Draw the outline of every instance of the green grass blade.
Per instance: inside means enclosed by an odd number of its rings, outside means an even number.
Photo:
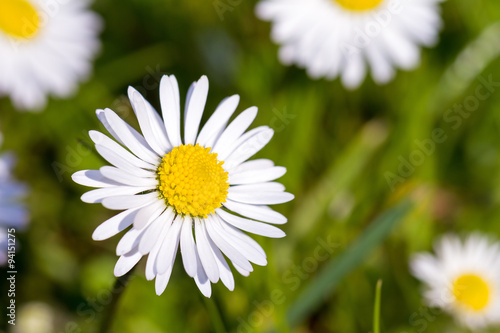
[[[381,299],[382,281],[383,280],[379,279],[376,285],[375,300],[374,308],[373,327],[373,333],[380,333],[380,317]]]
[[[500,56],[500,43],[497,42],[500,31],[500,22],[498,21],[485,28],[478,37],[468,44],[458,55],[455,60],[445,71],[435,91],[434,112],[441,112],[448,107],[456,99],[460,97],[464,93],[474,80],[477,80],[483,71],[495,60]]]
[[[331,293],[345,277],[362,263],[367,254],[371,253],[390,233],[393,229],[410,211],[414,205],[411,200],[403,200],[402,202],[387,211],[380,216],[368,227],[364,233],[355,240],[351,247],[338,257],[334,258],[320,271],[316,277],[312,279],[299,296],[291,305],[288,312],[287,319],[290,326],[294,326],[300,323],[321,304],[327,294]]]
[[[220,312],[215,300],[213,298],[209,298],[203,297],[208,312],[215,332],[218,333],[225,333],[226,331]]]
[[[337,195],[350,187],[355,180],[359,177],[374,155],[386,140],[387,136],[387,129],[385,125],[379,121],[372,121],[365,125],[362,129],[352,141],[345,151],[335,162],[326,173],[310,191],[304,197],[290,219],[294,221],[301,221],[301,223],[291,224],[288,237],[293,240],[300,239],[312,229],[321,219],[328,206]]]

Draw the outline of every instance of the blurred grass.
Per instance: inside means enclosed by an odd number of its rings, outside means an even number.
[[[288,321],[292,327],[304,321],[321,303],[325,295],[330,294],[347,275],[354,269],[360,265],[364,258],[386,238],[393,229],[397,223],[401,222],[411,209],[413,205],[410,201],[405,200],[376,219],[356,240],[354,244],[342,254],[327,263],[323,269],[307,284],[305,288],[290,307],[288,315]]]
[[[220,311],[221,323],[228,332],[369,332],[372,328],[374,284],[380,278],[384,280],[384,296],[381,309],[381,332],[466,332],[455,325],[449,316],[442,314],[424,324],[410,319],[426,307],[421,304],[419,283],[408,274],[407,258],[414,250],[430,250],[433,238],[447,231],[463,232],[478,230],[500,235],[500,112],[500,94],[496,91],[454,130],[443,117],[446,111],[475,92],[478,76],[500,78],[500,62],[498,58],[498,26],[500,18],[500,2],[492,0],[450,0],[442,4],[445,23],[440,42],[435,48],[423,50],[421,67],[412,72],[398,72],[394,81],[379,88],[369,78],[358,91],[348,92],[337,81],[312,81],[299,68],[282,66],[277,59],[277,46],[269,41],[269,24],[257,20],[253,13],[254,1],[243,1],[220,19],[211,1],[98,0],[93,7],[106,19],[102,54],[96,62],[95,74],[71,100],[52,100],[43,114],[18,114],[7,99],[0,99],[0,127],[5,139],[4,148],[18,154],[17,177],[30,185],[31,226],[20,236],[18,300],[21,309],[39,301],[53,315],[52,332],[71,332],[72,323],[83,332],[94,332],[112,286],[117,237],[99,243],[91,240],[92,229],[114,213],[96,205],[83,204],[79,198],[85,189],[71,182],[70,174],[80,169],[98,168],[104,163],[81,142],[90,142],[87,131],[100,128],[94,109],[111,107],[130,123],[137,124],[125,95],[128,84],[137,88],[158,108],[158,82],[162,74],[173,73],[178,77],[183,99],[190,83],[206,73],[211,83],[205,120],[223,98],[236,93],[241,96],[239,111],[256,104],[260,111],[254,126],[267,125],[276,129],[274,139],[258,156],[272,159],[289,170],[281,180],[296,197],[292,203],[276,207],[290,219],[283,228],[288,235],[284,240],[255,237],[268,254],[268,267],[257,267],[247,279],[235,273],[236,287],[232,293],[218,283],[208,306],[178,261],[165,294],[156,297],[153,283],[144,280],[144,262],[140,263],[120,302],[113,328],[117,332],[213,332],[212,305]],[[414,191],[425,193],[409,216],[405,217],[379,246],[359,241],[359,235],[374,237],[369,223]],[[388,171],[397,174],[401,158],[406,159],[418,148],[415,141],[430,138],[435,128],[442,128],[449,139],[435,147],[435,152],[391,190],[385,175]],[[306,264],[320,242],[334,242],[339,247],[313,269]],[[317,308],[296,299],[300,295],[322,297]],[[353,248],[360,250],[352,257],[345,257]],[[287,318],[298,326],[288,328]],[[336,281],[329,278],[336,271]],[[293,315],[299,307],[301,315]]]

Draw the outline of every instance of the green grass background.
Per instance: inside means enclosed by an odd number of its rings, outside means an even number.
[[[346,91],[338,81],[310,80],[302,69],[282,66],[277,59],[277,47],[269,39],[270,24],[258,20],[254,14],[255,1],[219,1],[232,7],[220,18],[212,1],[97,0],[92,7],[104,18],[103,50],[95,63],[95,75],[81,87],[76,97],[66,100],[51,100],[46,110],[41,114],[18,113],[6,98],[0,100],[0,127],[5,139],[3,149],[17,152],[16,177],[29,184],[30,229],[18,235],[17,328],[11,332],[21,332],[24,321],[39,316],[48,323],[37,332],[96,332],[114,280],[115,249],[119,236],[97,243],[90,238],[95,227],[115,213],[97,205],[84,204],[79,198],[86,188],[73,183],[69,175],[78,170],[99,168],[105,162],[89,149],[88,130],[100,128],[94,109],[111,107],[131,124],[137,124],[125,94],[128,85],[135,86],[158,108],[158,82],[163,74],[176,74],[183,99],[190,84],[205,73],[210,79],[210,89],[204,121],[224,97],[234,94],[242,96],[239,111],[256,104],[260,112],[254,124],[274,127],[275,137],[258,156],[269,158],[289,169],[281,181],[296,197],[295,201],[275,207],[290,218],[284,228],[286,239],[255,238],[267,252],[269,265],[256,268],[246,279],[235,272],[236,288],[232,293],[220,283],[214,286],[212,299],[204,299],[177,259],[171,282],[162,296],[156,296],[153,283],[144,279],[144,260],[141,261],[118,306],[112,325],[116,333],[202,332],[371,332],[376,281],[382,278],[381,333],[466,332],[447,315],[425,307],[420,298],[421,284],[409,275],[408,257],[416,251],[430,250],[434,239],[446,232],[465,233],[478,230],[500,236],[500,86],[455,128],[443,117],[449,109],[473,95],[481,77],[500,82],[500,2],[493,0],[452,0],[441,5],[445,24],[437,47],[423,50],[420,68],[409,72],[398,71],[394,82],[377,87],[369,77],[357,91]],[[387,172],[397,174],[401,161],[419,149],[415,141],[431,138],[434,129],[441,128],[447,137],[410,175],[390,186],[386,178]],[[315,257],[324,242],[335,244],[328,256]]]

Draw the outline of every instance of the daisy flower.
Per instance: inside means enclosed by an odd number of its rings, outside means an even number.
[[[145,272],[148,281],[156,278],[155,287],[158,296],[164,291],[168,283],[179,246],[186,273],[194,279],[200,290],[208,298],[211,294],[211,284],[221,280],[228,289],[234,290],[234,278],[223,253],[239,273],[247,277],[253,269],[251,263],[263,266],[267,264],[265,251],[243,231],[274,238],[285,237],[283,231],[269,224],[283,224],[288,220],[281,214],[272,210],[268,205],[284,203],[293,199],[293,195],[285,192],[284,186],[274,180],[284,175],[287,170],[266,159],[248,160],[268,143],[273,135],[271,127],[263,126],[247,131],[257,114],[257,107],[249,107],[227,125],[239,102],[239,95],[234,95],[223,100],[202,128],[198,132],[208,93],[208,79],[204,76],[190,86],[185,104],[184,125],[181,130],[181,113],[179,89],[174,75],[163,77],[160,83],[160,102],[163,119],[147,101],[133,88],[129,88],[128,95],[138,120],[142,135],[109,109],[97,111],[97,116],[115,140],[97,131],[88,132],[99,154],[113,165],[94,170],[79,171],[73,175],[73,180],[82,185],[100,188],[84,193],[82,200],[88,203],[101,203],[105,208],[124,211],[104,222],[93,233],[93,240],[106,239],[132,226],[119,241],[116,251],[119,256],[114,272],[117,277],[126,274],[143,256],[148,255]]]
[[[411,261],[412,274],[426,284],[426,290],[424,296],[428,305],[441,308],[453,315],[459,322],[473,330],[483,328],[491,324],[500,324],[500,243],[495,243],[487,237],[479,234],[472,234],[467,237],[464,242],[454,235],[448,235],[437,241],[435,245],[436,256],[426,253],[416,254]]]
[[[7,229],[14,228],[17,232],[23,229],[27,223],[28,217],[27,211],[20,201],[26,194],[26,189],[24,185],[12,179],[12,175],[11,171],[15,160],[13,155],[8,153],[0,154],[0,244],[1,248],[0,253],[0,265],[4,265],[7,261]],[[2,142],[2,138],[0,134],[0,146]]]
[[[40,0],[0,0],[0,74],[0,95],[9,95],[15,107],[22,110],[39,110],[44,108],[49,94],[59,97],[68,97],[76,91],[79,82],[87,78],[92,70],[92,61],[100,47],[100,43],[97,36],[101,28],[101,20],[97,15],[87,9],[88,1],[84,0],[62,1]]]
[[[431,46],[436,43],[442,23],[438,3],[444,0],[263,0],[256,6],[256,13],[259,18],[273,22],[271,36],[274,42],[282,45],[279,51],[279,58],[284,65],[295,64],[302,68],[306,68],[309,76],[315,79],[323,77],[331,80],[340,76],[344,86],[350,89],[357,88],[364,79],[369,65],[372,76],[377,84],[386,83],[393,79],[396,67],[408,70],[415,68],[419,63],[420,53],[420,46]]]

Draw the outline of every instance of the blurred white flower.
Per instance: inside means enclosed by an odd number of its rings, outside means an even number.
[[[435,256],[428,253],[416,254],[411,261],[411,269],[413,275],[424,282],[426,286],[424,296],[428,305],[439,307],[455,316],[456,320],[473,330],[480,329],[492,324],[500,324],[500,243],[494,242],[486,236],[478,234],[472,234],[467,237],[464,242],[454,235],[447,235],[435,243]]]
[[[101,46],[97,36],[101,29],[101,20],[97,15],[87,9],[88,1],[84,0],[10,0],[0,2],[0,95],[9,95],[15,107],[21,110],[40,111],[46,104],[48,95],[65,98],[76,92],[79,82],[86,79],[92,71],[92,62]]]
[[[55,316],[54,309],[49,304],[41,302],[30,302],[23,305],[19,308],[18,316],[16,324],[12,328],[12,333],[24,333],[28,332],[47,333],[52,333],[56,331],[54,326]]]
[[[12,176],[11,170],[14,164],[14,156],[9,153],[0,154],[0,248],[0,265],[5,265],[7,258],[7,250],[8,246],[7,242],[7,229],[11,228],[15,228],[16,232],[20,231],[26,226],[28,219],[27,211],[20,201],[26,194],[26,187],[22,184],[14,180]],[[2,143],[2,138],[0,134],[0,147]],[[17,236],[17,233],[10,233],[13,234]]]
[[[345,87],[352,89],[357,88],[365,78],[368,64],[375,83],[382,84],[394,79],[396,67],[408,70],[416,68],[420,59],[420,46],[432,46],[438,41],[438,33],[442,24],[438,3],[444,0],[263,0],[256,6],[256,13],[259,18],[273,22],[271,37],[280,46],[279,55],[281,62],[287,65],[295,64],[306,69],[309,76],[315,79],[323,77],[334,79],[340,76]]]
[[[101,188],[84,193],[82,200],[89,203],[101,203],[108,209],[125,210],[101,224],[92,235],[95,240],[106,239],[132,226],[119,242],[116,251],[120,257],[115,267],[115,276],[126,274],[144,255],[148,255],[146,266],[146,279],[156,279],[156,292],[159,296],[165,289],[170,277],[179,245],[185,270],[193,278],[201,291],[208,298],[211,294],[211,284],[220,280],[232,291],[234,287],[234,279],[230,268],[223,255],[224,253],[237,270],[246,277],[253,269],[251,263],[267,265],[266,255],[261,246],[240,230],[269,237],[285,237],[283,231],[266,223],[281,224],[288,222],[284,216],[272,210],[268,205],[284,203],[293,199],[293,195],[286,193],[283,185],[272,181],[284,175],[286,170],[267,159],[247,160],[263,148],[273,136],[273,130],[265,125],[245,132],[257,115],[257,107],[248,108],[227,125],[239,102],[239,95],[234,95],[223,100],[199,132],[200,124],[208,93],[208,79],[204,76],[190,87],[185,104],[183,131],[181,127],[181,110],[178,83],[173,75],[163,77],[160,83],[160,98],[163,120],[149,103],[134,88],[129,88],[128,94],[142,131],[142,135],[122,120],[111,109],[97,110],[97,116],[116,141],[97,131],[91,131],[90,136],[97,150],[113,166],[105,166],[97,170],[80,171],[73,175],[73,180],[82,185]]]

